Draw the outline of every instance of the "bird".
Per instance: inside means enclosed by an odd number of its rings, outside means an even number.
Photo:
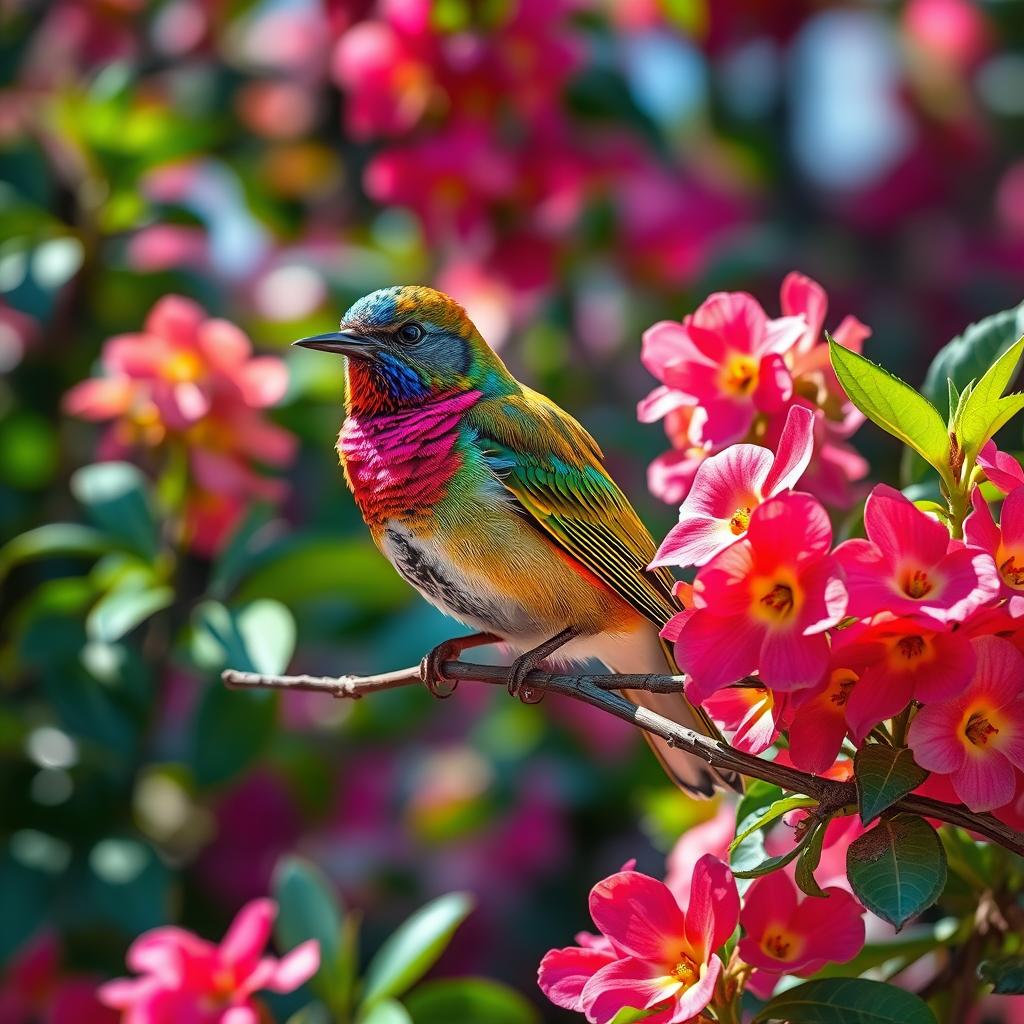
[[[601,448],[579,422],[555,403],[517,380],[481,335],[457,300],[426,285],[381,288],[357,300],[342,317],[338,330],[297,340],[294,345],[346,356],[345,418],[336,445],[344,476],[376,545],[398,572],[426,600],[476,632],[438,644],[423,660],[422,675],[434,696],[449,696],[455,683],[444,676],[444,664],[473,647],[499,642],[517,656],[509,669],[509,692],[529,701],[540,698],[523,684],[529,672],[552,657],[569,664],[597,658],[611,673],[679,673],[660,629],[680,608],[673,595],[673,578],[666,569],[647,570],[657,547],[635,510],[605,469]],[[693,796],[710,797],[718,785],[739,788],[738,778],[645,733],[670,778]],[[626,692],[628,698],[706,736],[722,739],[710,717],[679,693]]]

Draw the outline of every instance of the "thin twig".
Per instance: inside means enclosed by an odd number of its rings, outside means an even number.
[[[773,783],[790,792],[814,797],[829,813],[857,803],[855,784],[816,776],[738,750],[634,704],[614,691],[622,689],[662,693],[683,692],[683,676],[610,674],[564,675],[534,670],[524,680],[530,688],[563,695],[588,703],[665,740],[671,745],[699,757],[713,767]],[[420,666],[377,675],[329,677],[264,675],[228,669],[221,676],[227,686],[238,689],[258,688],[318,692],[344,699],[357,699],[371,693],[424,683]],[[955,805],[911,794],[894,803],[890,811],[914,813],[963,827],[1024,857],[1024,836],[991,815],[972,812],[962,805]],[[505,685],[508,673],[506,668],[449,661],[443,667],[447,679]]]

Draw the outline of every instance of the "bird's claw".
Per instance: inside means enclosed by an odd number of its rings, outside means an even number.
[[[443,668],[445,662],[457,659],[461,652],[458,646],[451,641],[445,641],[436,646],[424,656],[421,662],[420,673],[428,692],[437,699],[446,699],[452,696],[457,689],[458,681],[445,675]]]
[[[510,667],[507,687],[510,696],[517,697],[525,704],[538,704],[543,698],[545,692],[541,689],[535,689],[525,684],[526,677],[536,666],[536,660],[527,653],[516,659]]]

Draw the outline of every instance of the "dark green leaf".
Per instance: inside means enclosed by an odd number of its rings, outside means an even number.
[[[832,364],[840,383],[855,406],[875,423],[916,451],[943,475],[948,476],[949,439],[946,426],[934,405],[904,382],[864,357],[845,348],[829,337]]]
[[[926,779],[928,773],[917,765],[909,748],[895,748],[882,744],[873,743],[863,746],[855,756],[855,778],[862,822],[867,825],[898,800],[912,791]]]
[[[799,855],[808,835],[783,855],[772,856],[767,853],[764,842],[764,830],[788,811],[795,808],[814,805],[815,801],[804,796],[785,797],[780,787],[757,780],[750,783],[737,808],[737,837],[730,846],[730,864],[736,877],[742,879],[754,878],[783,866]]]
[[[945,854],[937,833],[923,818],[908,814],[900,814],[890,818],[884,818],[849,847],[847,854],[847,874],[855,894],[864,906],[899,929],[911,918],[933,904],[943,890],[947,871]]]
[[[217,670],[226,667],[272,675],[283,672],[291,658],[295,643],[295,622],[288,609],[276,601],[260,600],[241,608],[228,608],[218,602],[208,601],[198,606],[194,614],[193,657],[204,667]]]
[[[92,608],[87,619],[87,632],[92,640],[103,643],[115,643],[157,612],[170,606],[174,600],[174,591],[168,586],[147,586],[134,584],[113,590],[103,596]]]
[[[367,1006],[381,1000],[400,996],[430,969],[443,952],[457,928],[473,908],[473,898],[467,893],[455,892],[437,898],[418,910],[400,926],[384,943],[370,962],[365,975],[364,1002]]]
[[[730,844],[729,849],[730,854],[736,850],[747,837],[756,830],[762,829],[792,810],[815,806],[818,802],[813,798],[801,795],[793,795],[773,801],[767,808],[759,808],[738,825],[736,836]]]
[[[158,528],[148,499],[146,479],[137,467],[124,462],[106,462],[84,467],[72,475],[70,482],[72,493],[83,506],[95,525],[121,539],[125,546],[148,559],[155,558],[158,547]]]
[[[59,556],[95,557],[116,547],[113,537],[92,528],[76,524],[55,523],[42,526],[15,537],[0,550],[0,580],[16,564],[35,559]]]
[[[287,1018],[286,1024],[336,1024],[338,1018],[330,1012],[326,1006],[319,1002],[312,1002]]]
[[[827,898],[827,894],[817,882],[814,873],[820,862],[828,821],[827,819],[815,828],[812,836],[806,845],[802,849],[795,870],[795,880],[799,888],[809,896],[817,898]]]
[[[938,352],[929,368],[921,391],[937,406],[947,394],[947,381],[952,381],[956,390],[962,392],[971,381],[980,379],[994,362],[1024,333],[1024,306],[994,314],[968,326],[964,332],[953,339]],[[950,409],[951,414],[955,412],[954,404]]]
[[[1024,956],[1017,955],[994,958],[982,961],[979,965],[977,971],[978,977],[981,981],[992,984],[994,993],[1002,995],[1019,995],[1024,994]]]
[[[273,875],[272,890],[280,909],[275,924],[275,940],[282,951],[290,950],[309,939],[317,939],[320,948],[321,966],[309,984],[339,1016],[343,1015],[350,991],[352,969],[348,954],[353,951],[344,949],[342,929],[342,910],[332,886],[315,865],[299,857],[286,857],[279,862]]]
[[[934,1015],[925,1003],[916,995],[886,983],[856,978],[835,978],[810,981],[788,990],[771,1000],[754,1018],[754,1024],[762,1024],[769,1021],[784,1021],[788,1024],[936,1024]]]
[[[533,1004],[511,988],[489,979],[468,977],[427,982],[414,990],[404,1001],[415,1024],[451,1024],[455,1022],[471,1022],[475,1024],[535,1024],[541,1019]]]
[[[197,783],[202,787],[221,783],[237,775],[261,755],[268,745],[275,729],[277,710],[276,694],[269,691],[230,691],[218,681],[208,685],[200,703],[193,728],[193,766]]]

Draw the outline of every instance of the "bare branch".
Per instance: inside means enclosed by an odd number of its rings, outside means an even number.
[[[831,812],[858,803],[855,784],[812,775],[738,750],[631,703],[615,691],[622,689],[662,693],[683,692],[684,676],[608,674],[564,675],[534,670],[524,681],[530,688],[563,695],[583,701],[666,740],[669,744],[699,757],[713,767],[736,772],[818,800],[824,810]],[[271,676],[228,669],[221,676],[229,688],[294,690],[324,693],[342,699],[357,699],[373,692],[424,684],[420,666],[377,675],[329,677],[301,676]],[[1024,857],[1024,836],[991,815],[972,812],[963,805],[953,805],[922,796],[909,795],[896,802],[891,810],[913,813],[963,827]],[[506,668],[451,661],[444,664],[444,673],[449,679],[505,685],[508,673]],[[749,685],[753,680],[743,679],[737,685]]]

